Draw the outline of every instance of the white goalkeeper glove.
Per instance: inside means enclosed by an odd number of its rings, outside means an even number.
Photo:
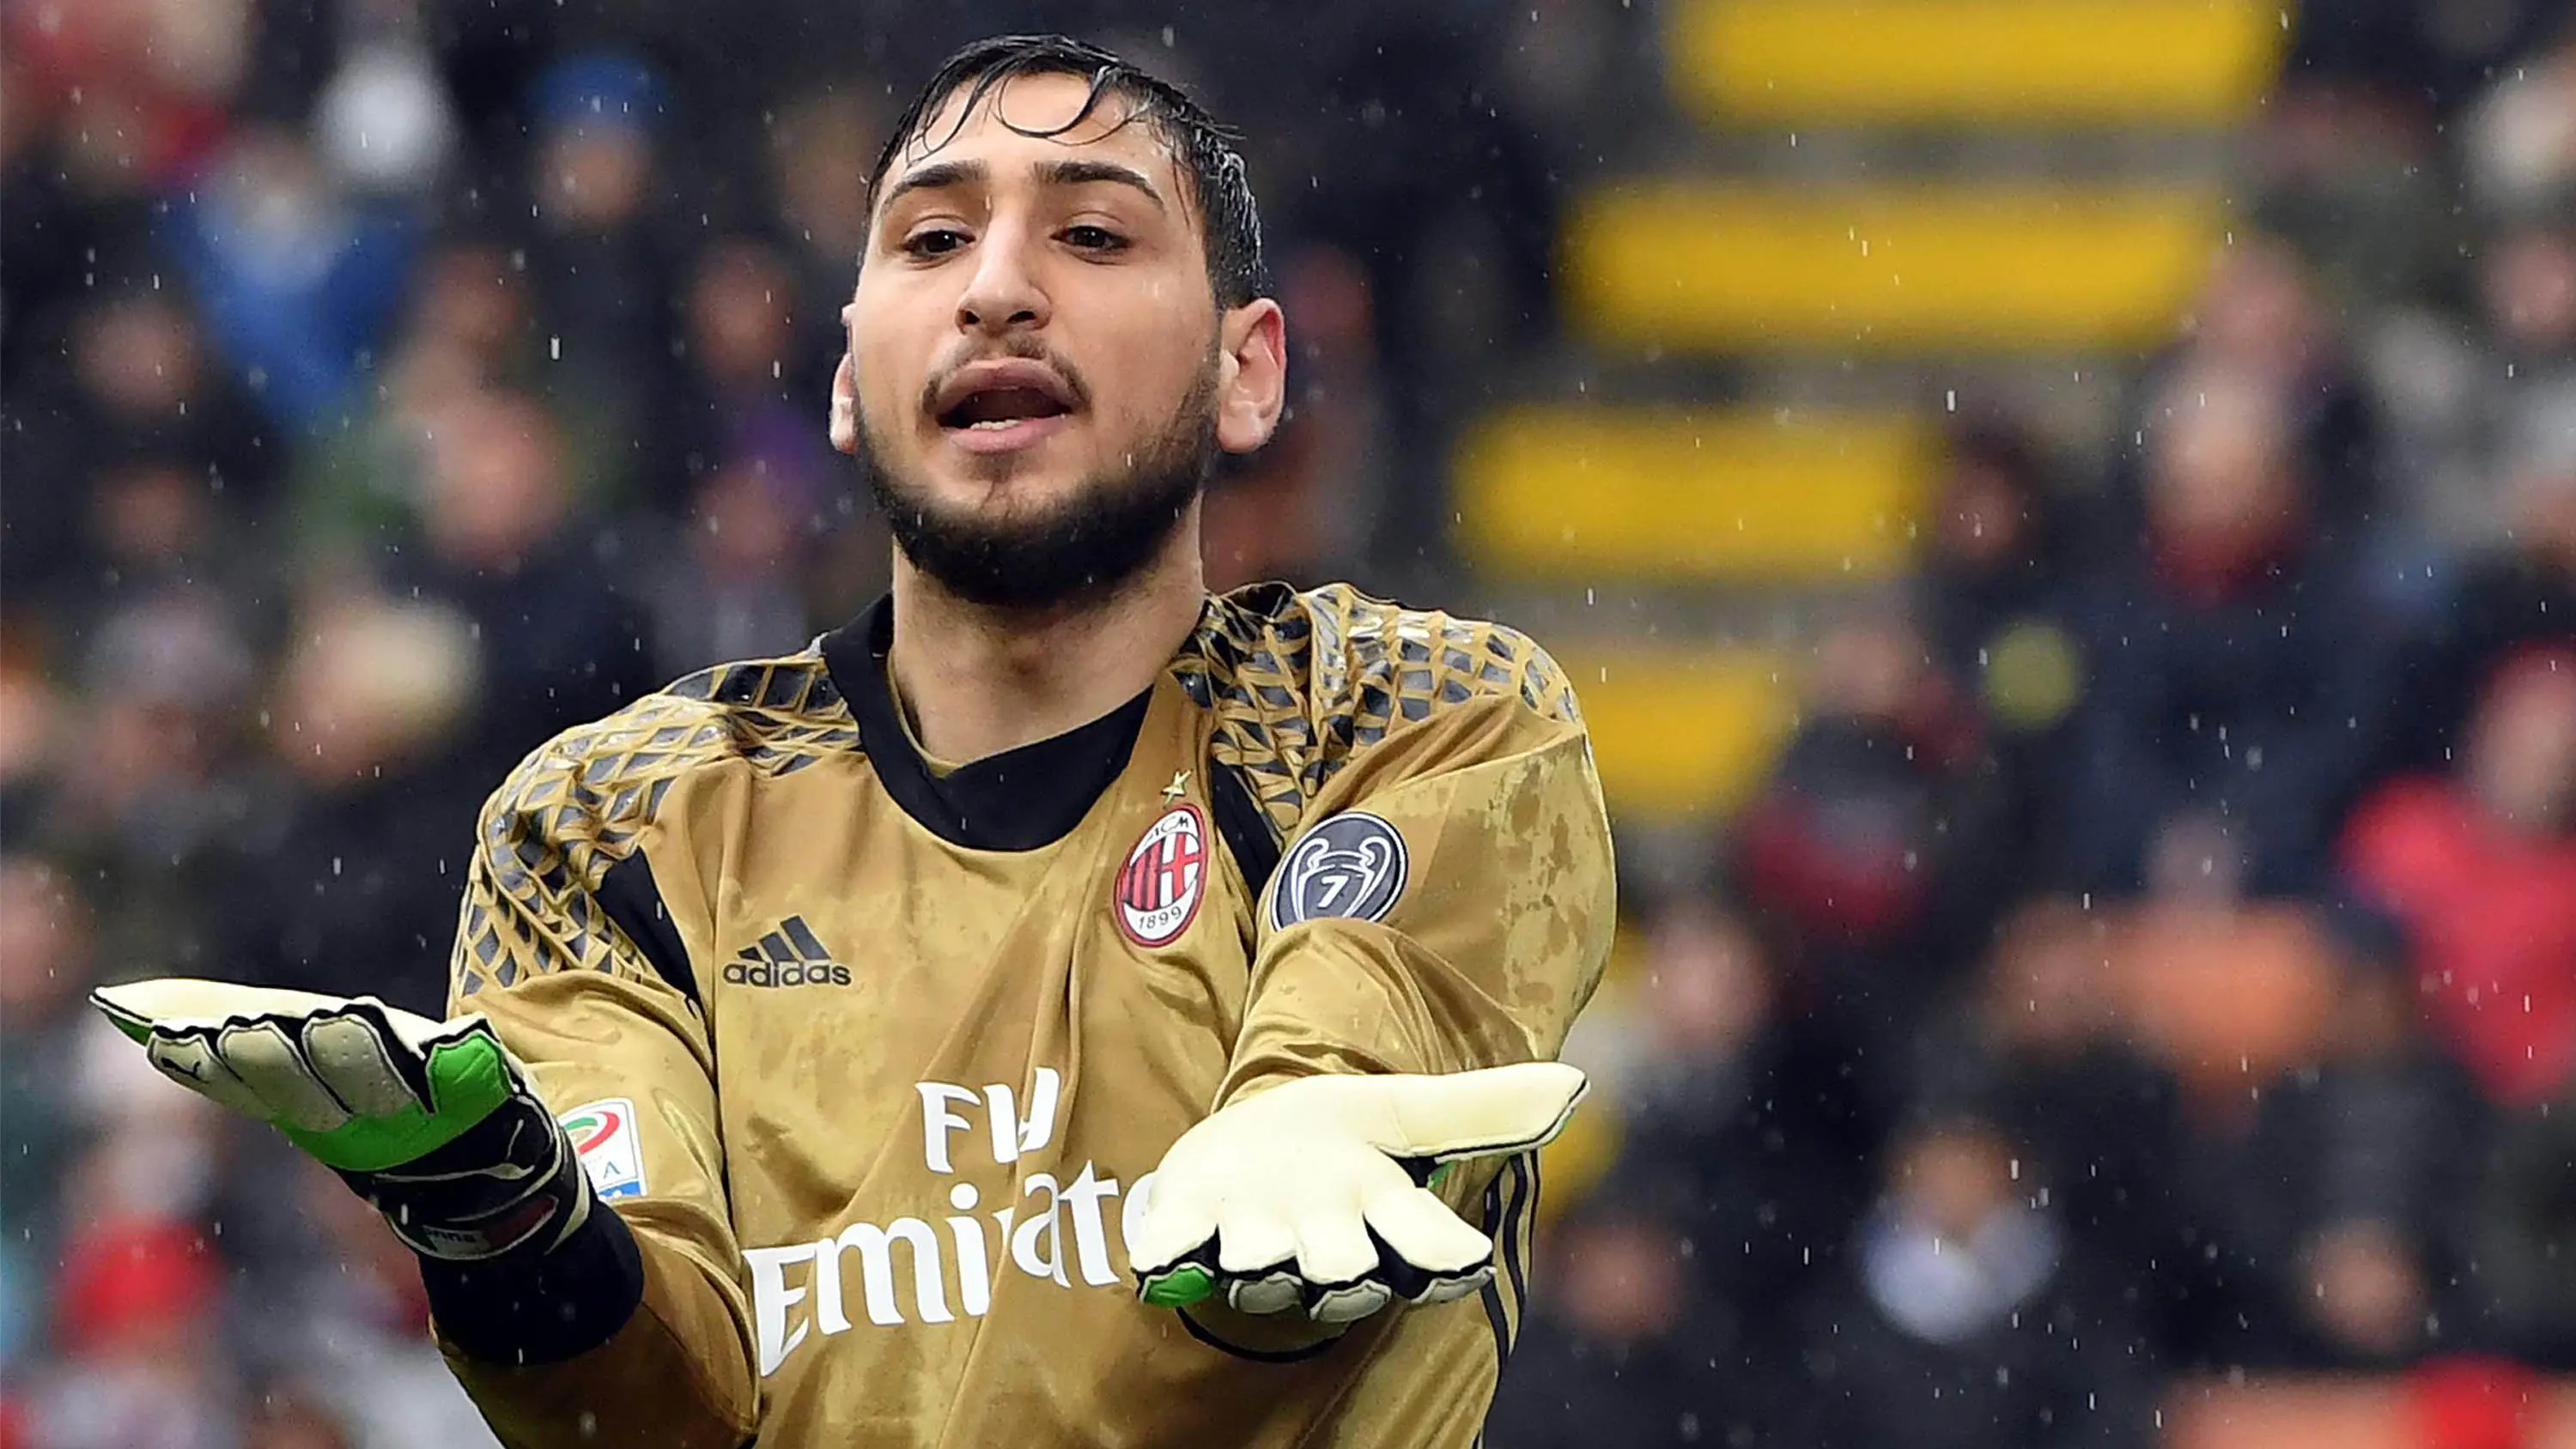
[[[593,1193],[564,1132],[527,1084],[526,1075],[479,1014],[439,1023],[362,997],[356,1000],[190,979],[166,978],[98,989],[90,999],[168,1077],[225,1107],[274,1125],[294,1144],[332,1169],[384,1214],[399,1238],[423,1256],[465,1262],[492,1258],[524,1244],[558,1244],[587,1218]]]
[[[1298,1308],[1320,1322],[1352,1322],[1397,1301],[1435,1304],[1476,1293],[1492,1276],[1492,1243],[1427,1189],[1440,1164],[1461,1159],[1512,1154],[1544,1144],[1561,1130],[1587,1086],[1583,1072],[1558,1062],[1532,1062],[1447,1075],[1328,1075],[1289,1081],[1216,1111],[1177,1140],[1157,1170],[1138,1230],[1127,1244],[1143,1302],[1179,1308],[1218,1293],[1237,1311],[1262,1315]]]

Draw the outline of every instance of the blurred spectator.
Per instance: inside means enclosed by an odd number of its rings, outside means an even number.
[[[59,1184],[72,1159],[84,1113],[74,1094],[75,1042],[85,1019],[80,1000],[94,977],[91,919],[72,883],[51,866],[25,855],[0,856],[0,1085],[5,1085],[6,1111],[0,1113],[0,1237],[28,1263],[49,1263],[58,1238]],[[31,1306],[21,1299],[0,1308],[0,1313],[24,1321]],[[14,1275],[3,1287],[13,1295],[27,1293],[34,1285]]]
[[[1890,1149],[1880,1204],[1863,1223],[1842,1283],[1799,1315],[1804,1345],[1802,1374],[1788,1391],[1805,1421],[1804,1432],[1782,1437],[1821,1449],[2017,1449],[2076,1445],[2145,1446],[2155,1441],[2147,1394],[2153,1363],[2105,1269],[2066,1234],[2056,1210],[2038,1204],[2019,1180],[2024,1148],[1987,1124],[1952,1117],[1926,1123],[1904,1134]]]
[[[93,608],[103,574],[124,562],[97,548],[92,481],[148,463],[174,475],[199,497],[167,505],[194,509],[200,537],[219,531],[204,515],[225,509],[227,526],[267,501],[272,479],[285,462],[281,443],[255,415],[227,370],[207,355],[195,316],[172,290],[139,290],[104,297],[75,312],[70,324],[68,372],[12,376],[8,413],[15,425],[0,435],[0,467],[12,480],[6,531],[0,531],[0,571],[8,607],[57,614]]]
[[[1997,721],[2021,728],[2043,727],[2061,717],[2071,701],[2073,681],[2062,676],[2056,686],[1997,673],[1997,656],[2013,651],[2015,631],[2035,625],[2062,634],[2054,619],[2065,610],[2070,539],[2058,515],[2036,442],[2018,427],[2002,422],[1981,422],[1957,429],[1948,441],[1933,498],[1927,557],[1919,580],[1924,633],[1941,668],[1977,689]]]
[[[34,629],[16,627],[0,632],[0,820],[27,821],[51,787],[65,748],[70,702],[63,691],[45,675],[45,643]]]
[[[2117,934],[2105,916],[2064,899],[2039,898],[2015,909],[1998,929],[1979,992],[1956,1018],[1923,1034],[1920,1100],[1933,1108],[1988,1119],[2029,1150],[2020,1182],[2059,1212],[2064,1229],[2089,1257],[2131,1284],[2152,1286],[2135,1301],[2144,1324],[2169,1348],[2196,1342],[2203,1334],[2208,1284],[2202,1280],[2197,1205],[2190,1196],[2181,1095],[2172,1071],[2140,1054],[2127,1039]]]
[[[2173,814],[2188,809],[2213,815],[2249,860],[2255,891],[2294,890],[2318,880],[2333,823],[2361,780],[2386,713],[2388,628],[2348,558],[2316,537],[2308,478],[2295,451],[2289,412],[2276,385],[2240,371],[2186,371],[2167,381],[2148,417],[2147,532],[2143,554],[2114,577],[2088,608],[2086,653],[2094,679],[2075,729],[2077,784],[2068,792],[2068,846],[2079,883],[2095,889],[2136,888],[2150,843]]]
[[[488,388],[534,385],[544,360],[535,337],[528,280],[507,249],[487,238],[458,234],[439,243],[416,266],[405,321],[384,365],[372,404],[353,410],[347,425],[313,441],[302,453],[291,497],[292,536],[303,552],[320,562],[365,565],[411,541],[426,502],[424,474],[429,438],[447,405]]]
[[[10,825],[16,839],[36,841],[82,883],[98,912],[102,933],[99,958],[139,973],[187,974],[208,967],[210,917],[221,907],[213,889],[216,863],[254,805],[241,774],[250,691],[258,664],[250,641],[220,594],[192,589],[169,591],[121,609],[100,623],[77,672],[83,689],[59,771],[28,820]]]
[[[2503,233],[2488,254],[2480,273],[2481,300],[2512,376],[2548,378],[2576,364],[2576,228],[2560,218],[2515,225]]]
[[[131,1220],[87,1227],[66,1252],[55,1313],[63,1359],[41,1378],[31,1398],[32,1437],[45,1449],[247,1449],[238,1433],[239,1389],[225,1369],[216,1320],[222,1273],[207,1241],[193,1228],[174,1221]]]
[[[2475,1209],[2473,1256],[2465,1283],[2476,1295],[2468,1307],[2476,1316],[2476,1327],[2502,1351],[2560,1374],[2576,1371],[2576,1256],[2566,1246],[2576,1234],[2576,1114],[2564,1096],[2545,1110],[2514,1114],[2497,1125],[2494,1155]]]
[[[1867,1173],[1889,1105],[1869,1090],[1879,1077],[1860,1050],[1784,981],[1768,950],[1743,916],[1687,894],[1670,897],[1645,913],[1633,1032],[1643,1048],[1614,1078],[1623,1131],[1622,1161],[1646,1166],[1689,1204],[1675,1223],[1700,1247],[1694,1261],[1715,1312],[1743,1315],[1737,1335],[1754,1358],[1777,1369],[1779,1344],[1760,1306],[1793,1299],[1841,1254],[1840,1226],[1852,1220],[1870,1191]]]
[[[657,134],[669,121],[664,80],[639,58],[614,52],[592,52],[561,61],[539,79],[535,103],[538,120],[531,187],[538,226],[527,253],[547,346],[546,396],[596,422],[612,448],[618,474],[660,510],[675,515],[684,502],[687,474],[661,425],[678,391],[672,347],[684,272],[661,212],[669,193],[658,168]]]
[[[2146,899],[2113,915],[2099,946],[2107,955],[2106,982],[2125,1038],[2177,1089],[2181,1132],[2165,1140],[2165,1167],[2149,1198],[2171,1211],[2171,1234],[2157,1244],[2150,1280],[2158,1292],[2151,1323],[2183,1361],[2210,1367],[2240,1365],[2265,1345],[2271,1322],[2263,1313],[2272,1262],[2239,1214],[2261,1161],[2251,1143],[2260,1107],[2288,1073],[2314,1066],[2321,1052],[2341,967],[2338,947],[2306,900],[2246,899],[2249,865],[2237,840],[2211,817],[2186,814],[2170,822],[2152,850]],[[2153,1228],[2152,1209],[2138,1226]]]
[[[700,482],[685,544],[650,584],[654,671],[669,680],[718,662],[791,653],[813,638],[815,622],[795,586],[796,562],[807,552],[796,491],[755,461],[742,461],[712,473]]]
[[[277,128],[250,128],[231,137],[208,178],[171,207],[163,241],[198,296],[213,344],[242,376],[271,419],[280,427],[304,431],[335,421],[382,327],[396,307],[415,242],[413,219],[402,211],[342,194],[300,134]]]
[[[1620,1449],[1694,1443],[1754,1443],[1765,1416],[1760,1401],[1772,1375],[1744,1354],[1741,1308],[1714,1294],[1702,1268],[1712,1249],[1689,1236],[1682,1189],[1650,1176],[1617,1183],[1555,1233],[1538,1271],[1552,1286],[1525,1323],[1482,1439],[1494,1449],[1568,1449],[1575,1445]]]
[[[1976,714],[1933,667],[1910,619],[1882,610],[1832,631],[1818,647],[1806,712],[1759,796],[1746,808],[1731,845],[1745,901],[1789,941],[1792,967],[1816,981],[1829,1009],[1872,1038],[1900,1032],[1961,959],[1990,917],[2002,799]]]
[[[396,586],[459,611],[470,623],[482,650],[480,706],[462,740],[460,765],[496,780],[529,749],[562,729],[609,713],[658,686],[643,612],[615,583],[619,572],[585,533],[566,482],[562,436],[547,410],[524,396],[488,392],[461,397],[440,411],[429,443],[422,520],[424,549],[405,554],[390,566]]]
[[[346,1436],[354,1449],[491,1449],[495,1438],[447,1369],[430,1334],[427,1300],[410,1253],[386,1230],[381,1218],[328,1170],[290,1151],[257,1150],[238,1176],[249,1179],[225,1220],[228,1237],[254,1230],[262,1235],[259,1271],[238,1282],[237,1293],[259,1303],[257,1344],[249,1353],[251,1376],[271,1387],[269,1397],[295,1408],[297,1422],[318,1424]]]
[[[2145,897],[2118,918],[2108,942],[2121,1015],[2134,1042],[2174,1072],[2183,1089],[2186,1113],[2200,1132],[2233,1136],[2249,1129],[2261,1094],[2278,1075],[2314,1062],[2339,976],[2340,948],[2306,899],[2248,898],[2251,865],[2237,836],[2212,816],[2185,814],[2173,817],[2152,847]]]
[[[2305,258],[2279,238],[2259,235],[2241,239],[2223,253],[2193,307],[2189,345],[2181,355],[2177,374],[2211,370],[2239,375],[2246,384],[2263,388],[2282,411],[2291,467],[2301,478],[2303,524],[2314,536],[2330,541],[2360,541],[2385,503],[2377,410],[2362,389],[2333,307]]]
[[[2576,651],[2552,647],[2519,656],[2497,673],[2482,695],[2456,774],[2396,780],[2373,794],[2355,813],[2344,844],[2345,863],[2357,887],[2397,915],[2413,948],[2423,1009],[2490,1098],[2510,1108],[2536,1107],[2568,1086],[2576,1063],[2576,917],[2576,817]]]
[[[476,709],[482,663],[470,623],[452,610],[431,604],[396,605],[360,598],[331,604],[300,622],[271,711],[269,738],[281,776],[263,795],[271,802],[232,845],[218,976],[339,995],[371,995],[434,1018],[444,1015],[447,957],[478,800],[490,789],[453,751],[457,731]]]
[[[2480,100],[2465,129],[2466,169],[2472,197],[2495,215],[2527,217],[2564,216],[2569,203],[2576,200],[2576,29],[2563,29],[2554,46],[2502,72],[2500,81]]]
[[[2275,1361],[2310,1368],[2373,1368],[2405,1363],[2470,1328],[2470,1298],[2456,1291],[2469,1262],[2465,1231],[2483,1157],[2484,1108],[2467,1076],[2429,1041],[2418,1018],[2414,978],[2403,958],[2377,959],[2355,950],[2344,967],[2317,1064],[2295,1072],[2264,1095],[2243,1161],[2250,1178],[2233,1199],[2251,1256],[2270,1266],[2272,1332],[2268,1351]]]
[[[434,72],[432,57],[411,37],[378,21],[383,28],[349,46],[318,97],[314,115],[318,149],[338,182],[355,193],[393,199],[422,197],[439,180],[457,129],[448,98]]]
[[[787,380],[792,397],[816,400],[828,395],[829,375],[845,345],[840,310],[852,295],[870,218],[866,180],[889,119],[880,89],[866,77],[854,75],[801,95],[783,107],[768,131],[766,152],[771,188],[779,199],[779,231],[793,278],[789,294],[794,342]],[[820,370],[820,376],[795,370],[796,359]]]
[[[820,529],[831,491],[848,485],[848,474],[816,426],[820,401],[828,395],[829,368],[801,350],[793,307],[794,277],[777,251],[739,236],[717,243],[701,255],[685,296],[684,362],[679,408],[669,427],[690,487],[714,471],[742,464],[761,473],[800,534]],[[825,355],[837,361],[839,347]]]
[[[2385,745],[2386,766],[2401,770],[2438,770],[2464,746],[2463,728],[2486,680],[2515,653],[2543,646],[2576,649],[2576,389],[2561,404],[2528,417],[2503,466],[2514,521],[2509,547],[2470,561],[2439,609],[2431,611],[2406,645],[2402,678],[2404,706],[2394,715]]]
[[[2068,749],[2067,726],[2089,681],[2076,621],[2078,545],[2064,498],[2055,495],[2038,442],[2016,423],[1989,420],[1964,426],[1952,433],[1937,484],[1916,606],[1933,659],[1955,688],[1975,700],[1988,726],[1999,803],[1989,873],[2036,889],[2064,873],[2043,851],[2060,834],[2052,781]]]

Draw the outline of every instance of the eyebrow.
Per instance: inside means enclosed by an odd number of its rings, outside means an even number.
[[[889,208],[905,194],[918,190],[932,190],[984,182],[989,174],[983,163],[975,161],[949,161],[927,165],[907,174],[892,187],[879,205],[880,211]]]
[[[1163,198],[1146,175],[1130,167],[1107,161],[1068,159],[1048,163],[1038,169],[1042,184],[1059,187],[1068,187],[1099,183],[1124,185],[1139,192],[1159,209],[1165,209]]]
[[[1037,171],[1042,186],[1067,187],[1104,183],[1122,185],[1134,189],[1160,209],[1167,209],[1163,198],[1146,175],[1128,166],[1100,160],[1069,159],[1045,163]],[[985,184],[989,179],[989,170],[982,161],[960,160],[929,164],[907,174],[889,190],[879,209],[889,208],[908,192]]]

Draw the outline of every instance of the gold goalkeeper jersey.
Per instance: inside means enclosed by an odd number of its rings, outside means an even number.
[[[1499,1272],[1480,1298],[1379,1314],[1348,1329],[1138,1303],[1123,1244],[1165,1149],[1188,1127],[1247,1088],[1311,1072],[1449,1072],[1553,1056],[1603,966],[1613,921],[1610,843],[1588,742],[1565,676],[1529,639],[1498,625],[1397,608],[1338,585],[1304,593],[1270,584],[1207,600],[1199,626],[1151,689],[1073,732],[951,770],[924,761],[888,690],[889,603],[793,657],[712,668],[536,750],[485,807],[454,954],[453,1009],[487,1015],[570,1130],[599,1196],[632,1232],[642,1297],[606,1341],[556,1361],[504,1366],[446,1344],[451,1364],[505,1440],[515,1446],[1118,1446],[1468,1446],[1476,1440],[1521,1311],[1537,1172],[1527,1157],[1449,1175],[1445,1198],[1498,1241]]]

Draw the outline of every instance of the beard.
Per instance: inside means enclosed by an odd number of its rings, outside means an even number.
[[[1215,436],[1216,359],[1213,354],[1164,429],[1132,451],[1125,470],[1092,474],[1061,499],[1042,507],[995,516],[941,506],[925,481],[896,474],[861,417],[860,444],[870,488],[899,551],[919,571],[968,604],[1028,612],[1086,605],[1114,596],[1155,560],[1212,476],[1218,449]]]

